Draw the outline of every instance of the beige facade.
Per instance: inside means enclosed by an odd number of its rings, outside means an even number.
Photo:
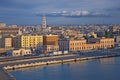
[[[22,56],[27,55],[31,55],[32,53],[30,49],[21,49],[17,50],[13,50],[7,51],[7,55],[10,56]]]
[[[11,48],[12,46],[12,38],[8,37],[2,37],[0,40],[0,47],[3,48]]]
[[[7,35],[14,34],[19,34],[20,33],[20,29],[17,27],[0,27],[0,34],[4,34],[2,35],[9,34]]]
[[[96,34],[93,32],[88,33],[95,38],[97,38],[97,34]]]
[[[114,47],[114,38],[102,38],[101,40],[100,38],[100,43],[98,47],[101,48],[110,48]]]
[[[69,47],[70,51],[85,50],[86,50],[86,40],[82,39],[84,40],[70,40],[69,45],[70,43]]]
[[[44,47],[43,45],[43,50],[48,52],[59,51],[59,45],[45,45]]]
[[[81,40],[76,39],[70,40],[59,40],[59,47],[61,48],[58,48],[62,51],[66,50],[73,51],[77,51],[90,50],[95,49],[106,48],[110,48],[114,47],[114,38],[103,38],[101,39],[100,40],[100,41],[96,43],[86,43],[88,42],[84,39],[79,39]]]

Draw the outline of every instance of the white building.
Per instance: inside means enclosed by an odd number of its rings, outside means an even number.
[[[18,50],[11,50],[7,51],[7,55],[10,56],[20,56],[31,55],[32,53],[30,49],[20,49]]]

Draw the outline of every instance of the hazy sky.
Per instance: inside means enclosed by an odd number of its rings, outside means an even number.
[[[41,13],[48,13],[57,12],[66,11],[83,10],[83,11],[85,10],[91,13],[100,14],[104,15],[105,14],[110,15],[110,17],[105,17],[101,19],[106,19],[111,21],[109,22],[118,23],[120,22],[120,0],[0,0],[0,22],[4,22],[10,24],[39,24],[38,21],[38,20],[42,18],[37,18],[39,17],[35,15]],[[89,20],[87,18],[86,21],[83,23],[88,22],[89,24]],[[55,23],[52,19],[52,21],[48,21],[52,23],[50,24]],[[93,15],[92,17],[88,17],[90,18],[94,17]],[[98,20],[99,22],[99,18],[97,18]],[[56,18],[56,19],[60,19],[58,18]],[[67,21],[68,23],[70,22],[68,21]],[[72,21],[73,17],[71,20]],[[57,20],[60,21],[62,20]],[[55,16],[54,18],[55,20]],[[58,23],[60,22],[56,22]],[[61,23],[62,25],[62,22]]]

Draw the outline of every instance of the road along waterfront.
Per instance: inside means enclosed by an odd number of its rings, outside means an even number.
[[[107,53],[105,52],[98,51],[88,52],[82,54],[80,53],[81,54],[76,54],[62,55],[59,56],[45,57],[40,58],[36,57],[38,58],[33,58],[21,60],[20,58],[20,60],[10,61],[0,63],[3,67],[5,70],[18,69],[20,68],[31,67],[43,65],[46,65],[60,63],[64,63],[74,61],[80,61],[84,60],[97,59],[102,58],[113,57],[120,56],[120,52],[116,52],[113,50],[112,50],[108,52],[107,50]]]

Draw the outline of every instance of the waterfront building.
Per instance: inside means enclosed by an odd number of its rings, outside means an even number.
[[[14,38],[13,39],[13,46],[16,48],[35,48],[43,45],[43,36],[39,35],[41,36],[35,35],[36,36],[32,35],[21,35],[23,36],[18,36]]]
[[[86,50],[86,40],[84,39],[65,39],[63,40],[59,40],[59,49],[62,51],[68,50],[69,51],[75,51],[82,50]]]
[[[59,49],[62,51],[66,50],[73,51],[81,51],[88,50],[97,49],[106,48],[110,48],[114,47],[114,38],[100,38],[100,39],[93,41],[91,39],[92,42],[87,43],[87,40],[85,39],[63,39],[59,40]]]
[[[100,45],[99,43],[98,48],[113,48],[114,46],[114,38],[104,38],[104,37],[100,39]]]
[[[7,51],[7,56],[20,56],[31,55],[32,53],[33,52],[29,49],[19,49],[17,50],[11,50]]]
[[[63,38],[65,39],[59,39],[58,43],[59,45],[59,50],[62,51],[66,50],[70,50],[69,47],[69,41],[71,40],[67,39]]]
[[[59,50],[58,39],[58,35],[44,35],[43,38],[43,52],[47,52],[46,51],[48,52],[57,51]]]
[[[59,45],[44,45],[43,47],[44,53],[45,51],[50,52],[59,51]]]
[[[51,35],[44,35],[43,38],[43,45],[58,45],[58,35],[53,35],[49,34]]]

